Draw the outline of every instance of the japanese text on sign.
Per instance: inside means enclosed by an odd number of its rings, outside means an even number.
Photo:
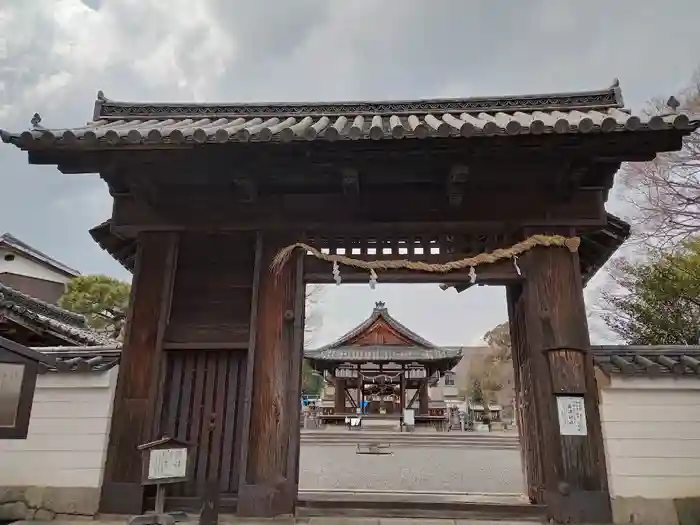
[[[558,396],[557,401],[560,435],[568,435],[583,436],[587,435],[587,429],[584,398],[581,396]]]
[[[149,455],[148,474],[148,478],[152,480],[178,478],[183,478],[186,476],[187,456],[187,448],[177,448],[175,449],[162,449],[152,450]]]

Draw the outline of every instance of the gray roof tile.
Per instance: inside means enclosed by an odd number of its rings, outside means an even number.
[[[667,346],[595,346],[591,348],[595,365],[606,374],[621,374],[627,376],[686,376],[700,379],[700,346],[693,346],[669,345]]]
[[[389,314],[384,302],[377,302],[371,315],[364,321],[338,339],[329,344],[317,349],[305,350],[304,357],[311,360],[352,362],[357,361],[395,361],[399,362],[412,361],[431,361],[449,359],[461,360],[462,352],[460,347],[442,348],[436,346],[409,329]],[[348,343],[364,332],[380,319],[384,321],[398,333],[414,343],[414,345],[353,345]]]
[[[90,329],[84,316],[69,311],[52,304],[47,303],[0,283],[0,309],[28,320],[33,323],[53,331],[68,342],[72,342],[78,345],[88,345],[92,346],[105,345],[114,345],[118,344],[116,340],[98,333]]]
[[[349,362],[382,361],[407,362],[418,361],[430,361],[461,358],[462,354],[461,348],[437,348],[433,347],[429,348],[414,346],[386,345],[374,345],[354,346],[350,345],[332,348],[305,351],[305,358],[329,361]]]
[[[39,373],[67,373],[104,372],[118,365],[120,360],[121,352],[121,345],[117,343],[112,345],[100,346],[76,347],[37,347],[33,349],[36,350],[55,359],[56,366],[40,366]]]
[[[574,93],[497,97],[403,101],[319,103],[181,104],[115,102],[98,95],[94,120],[82,127],[69,129],[46,129],[35,118],[32,129],[19,133],[0,132],[4,141],[26,149],[49,146],[86,147],[149,144],[169,145],[236,142],[268,142],[409,139],[535,134],[559,134],[676,129],[691,130],[700,127],[700,118],[679,113],[657,116],[633,116],[623,108],[619,88],[616,84],[605,90]]]

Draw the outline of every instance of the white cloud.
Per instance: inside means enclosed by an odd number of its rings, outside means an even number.
[[[672,93],[688,81],[700,58],[700,39],[696,38],[700,4],[695,0],[676,0],[671,9],[667,4],[629,0],[610,1],[536,0],[509,4],[507,9],[490,1],[440,0],[369,1],[285,0],[258,2],[231,0],[2,0],[0,11],[0,128],[24,128],[35,111],[40,112],[46,126],[78,125],[91,117],[95,93],[101,88],[111,98],[150,100],[310,100],[488,95],[602,88],[619,76],[628,103],[639,108],[649,97]],[[11,230],[55,256],[79,268],[124,274],[87,236],[87,229],[109,216],[109,196],[96,176],[61,177],[53,167],[27,166],[26,155],[5,145],[0,151],[4,205],[0,208],[0,230]],[[375,300],[385,299],[408,325],[429,337],[448,344],[473,341],[505,317],[505,303],[499,290],[482,288],[459,295],[418,288],[381,288],[381,295],[343,287],[329,291],[323,302],[319,343],[368,314]],[[405,301],[413,293],[421,293],[421,301]]]

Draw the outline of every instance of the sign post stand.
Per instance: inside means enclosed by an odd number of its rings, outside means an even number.
[[[165,513],[166,488],[168,484],[184,482],[189,479],[191,470],[190,451],[191,446],[183,441],[165,436],[158,440],[143,444],[137,447],[142,453],[142,485],[156,485],[156,495],[154,513],[135,516],[128,521],[129,525],[174,525],[176,520],[172,515]]]
[[[203,493],[203,499],[200,514],[199,525],[218,525],[219,503],[219,487],[218,480],[214,477],[210,476],[206,481]],[[216,413],[211,415],[207,431],[211,434],[215,430],[216,424]]]

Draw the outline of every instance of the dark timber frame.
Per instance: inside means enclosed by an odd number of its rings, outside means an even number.
[[[547,505],[549,516],[560,522],[608,522],[611,514],[597,397],[582,292],[583,283],[607,260],[628,234],[628,226],[606,213],[604,205],[620,162],[652,160],[658,152],[680,149],[682,138],[700,126],[699,120],[677,113],[639,118],[624,110],[618,84],[608,89],[578,93],[473,99],[323,104],[253,104],[211,105],[119,103],[98,95],[93,122],[79,129],[46,129],[35,115],[32,129],[19,133],[0,132],[3,140],[28,151],[30,163],[55,165],[64,173],[100,173],[115,201],[111,219],[93,230],[94,239],[135,274],[131,305],[114,406],[101,503],[102,512],[139,514],[144,504],[137,445],[165,434],[196,444],[194,477],[169,499],[169,506],[198,506],[199,487],[219,484],[222,509],[256,517],[294,513],[298,483],[300,384],[305,282],[331,282],[331,266],[298,252],[276,277],[268,270],[273,257],[282,247],[301,240],[330,252],[369,259],[398,258],[439,262],[508,246],[534,233],[582,236],[579,254],[560,248],[536,248],[520,257],[521,276],[509,261],[478,268],[477,284],[507,285],[528,488],[531,501]],[[556,398],[561,394],[583,396],[588,424],[587,436],[560,436]],[[380,271],[380,282],[437,282],[464,288],[470,282],[467,272],[443,274]],[[367,273],[342,267],[343,282],[367,282]]]

